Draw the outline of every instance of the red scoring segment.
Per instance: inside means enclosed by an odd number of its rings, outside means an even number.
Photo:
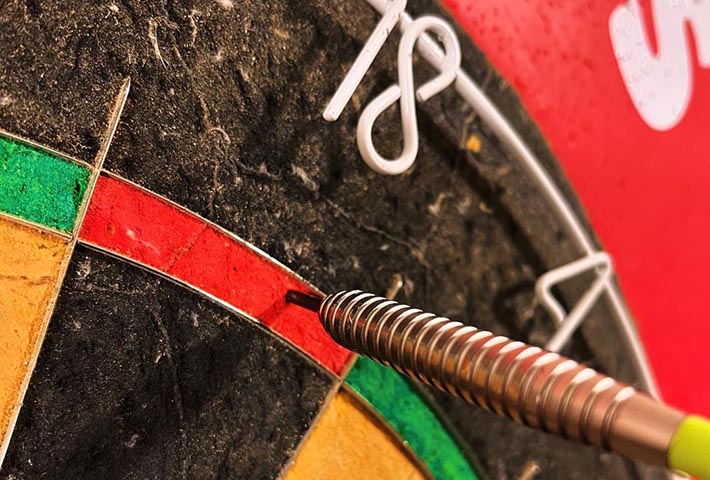
[[[313,293],[312,288],[290,271],[266,258],[240,239],[223,231],[199,216],[184,210],[157,196],[125,181],[107,176],[100,176],[80,234],[81,240],[145,265],[178,279],[248,314],[284,337],[336,374],[341,373],[351,353],[337,345],[325,332],[314,314],[285,302],[285,294],[290,289]]]

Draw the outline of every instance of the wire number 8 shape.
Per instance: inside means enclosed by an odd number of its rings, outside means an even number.
[[[357,144],[361,155],[366,164],[378,173],[392,175],[401,174],[412,166],[418,153],[419,141],[416,113],[416,100],[423,102],[445,89],[455,81],[461,60],[461,53],[458,39],[450,26],[440,18],[431,16],[422,16],[406,26],[398,48],[398,84],[393,84],[369,103],[360,116],[357,129]],[[406,6],[406,0],[395,0],[388,3],[385,13],[369,38],[323,113],[323,117],[328,121],[335,121],[339,116],[395,26]],[[387,159],[380,155],[375,148],[372,137],[372,130],[377,117],[399,99],[403,136],[403,150],[397,159]],[[438,66],[440,73],[415,91],[412,60],[414,48],[419,37],[427,31],[434,33],[444,46],[444,58]]]

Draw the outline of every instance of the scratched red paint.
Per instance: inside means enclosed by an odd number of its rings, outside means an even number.
[[[710,415],[710,383],[698,380],[707,377],[707,343],[710,336],[708,281],[710,221],[710,136],[706,133],[710,119],[710,70],[699,67],[695,48],[691,48],[693,86],[689,109],[677,127],[661,133],[648,127],[636,111],[623,82],[610,39],[609,24],[610,13],[625,0],[443,0],[445,4],[495,66],[518,92],[530,114],[537,122],[575,187],[604,246],[613,255],[622,289],[635,316],[664,397],[670,402],[694,412]],[[655,42],[659,35],[653,26],[650,0],[639,0],[649,37]],[[676,2],[682,7],[688,2]]]
[[[341,372],[350,355],[348,351],[337,345],[325,332],[314,314],[285,302],[285,293],[290,289],[311,292],[310,287],[293,274],[264,258],[243,242],[229,235],[197,216],[187,212],[131,184],[109,176],[100,176],[80,234],[81,239],[102,248],[147,265],[183,281],[247,313],[287,339],[336,374]]]

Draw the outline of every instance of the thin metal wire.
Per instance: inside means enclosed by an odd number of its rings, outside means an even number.
[[[558,351],[564,347],[604,291],[605,286],[611,279],[613,272],[610,256],[603,252],[598,252],[549,271],[538,278],[535,287],[536,295],[552,317],[559,323],[558,329],[546,344],[545,349],[552,351]],[[596,275],[589,288],[582,296],[569,313],[564,308],[551,292],[552,286],[589,271],[594,271]]]
[[[361,114],[357,129],[357,144],[363,160],[374,170],[381,174],[396,175],[402,173],[411,167],[417,156],[419,143],[415,101],[423,102],[450,86],[456,78],[456,73],[460,66],[461,52],[457,37],[449,25],[438,17],[424,16],[411,23],[402,36],[398,51],[398,83],[392,85],[370,102]],[[406,1],[398,0],[389,3],[382,18],[373,31],[324,111],[323,116],[327,121],[335,121],[339,116],[382,47],[406,5]],[[399,100],[404,144],[400,156],[395,159],[387,159],[381,156],[375,148],[372,137],[372,131],[377,117]],[[426,31],[434,32],[444,45],[444,55],[439,70],[439,74],[415,90],[412,60],[413,51],[418,38]]]
[[[100,148],[97,152],[88,185],[77,216],[71,235],[64,252],[62,261],[54,283],[53,290],[45,308],[44,316],[38,330],[30,359],[26,366],[26,373],[21,383],[16,405],[21,406],[29,386],[31,375],[35,368],[39,354],[39,350],[47,331],[50,319],[54,311],[60,288],[64,281],[72,255],[78,239],[78,235],[96,184],[97,179],[116,130],[130,91],[131,80],[128,76],[122,83],[109,117]],[[19,416],[20,408],[16,407],[11,413],[11,417],[8,423],[4,438],[0,438],[0,468],[5,458],[14,429]],[[68,160],[75,161],[71,158],[30,141],[15,137],[31,145]]]

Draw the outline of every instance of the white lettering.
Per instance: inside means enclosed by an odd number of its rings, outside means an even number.
[[[710,0],[651,0],[654,31],[656,35],[657,53],[653,53],[645,30],[638,0],[629,0],[626,4],[616,7],[609,20],[610,36],[621,74],[632,101],[643,120],[653,129],[663,131],[671,129],[681,121],[687,109],[692,93],[693,81],[689,39],[685,33],[686,23],[691,27],[696,43],[699,64],[704,68],[710,67]]]

